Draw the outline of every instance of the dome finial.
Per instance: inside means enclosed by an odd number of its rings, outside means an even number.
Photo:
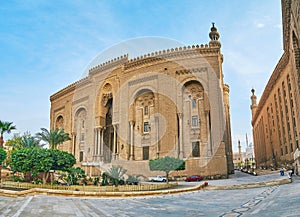
[[[217,32],[217,27],[216,29],[215,24],[216,23],[212,22],[211,32]]]

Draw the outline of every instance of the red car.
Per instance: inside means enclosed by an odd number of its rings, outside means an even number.
[[[202,177],[197,175],[193,175],[193,176],[188,177],[184,180],[187,182],[196,181],[200,181],[204,179]]]

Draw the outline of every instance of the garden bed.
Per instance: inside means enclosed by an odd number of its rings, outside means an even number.
[[[178,183],[153,184],[149,185],[130,185],[108,186],[89,186],[79,185],[63,186],[59,185],[41,184],[34,184],[22,182],[17,182],[5,181],[0,184],[0,188],[3,189],[20,191],[29,189],[38,188],[48,189],[63,190],[75,191],[94,192],[122,192],[143,191],[152,191],[172,188],[178,186]]]

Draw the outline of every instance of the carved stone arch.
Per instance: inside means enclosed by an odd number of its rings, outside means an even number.
[[[77,109],[76,110],[74,118],[74,124],[73,128],[74,126],[73,132],[76,132],[79,126],[82,128],[85,128],[86,122],[85,124],[87,117],[87,109],[84,107],[80,107]],[[83,121],[85,122],[82,122]]]
[[[130,99],[130,105],[132,105],[138,97],[144,94],[149,93],[153,93],[153,96],[155,92],[153,88],[149,86],[144,86],[143,88],[139,88],[134,91]]]
[[[55,120],[55,129],[64,129],[64,121],[63,114],[62,116],[61,114],[57,116]]]
[[[185,99],[190,98],[191,102],[194,99],[201,100],[199,99],[203,100],[204,104],[205,111],[209,111],[210,109],[209,99],[208,96],[207,92],[204,87],[199,81],[193,80],[189,80],[184,83],[182,87],[182,94],[183,100],[187,100]]]
[[[109,101],[112,101],[115,95],[113,85],[109,82],[104,82],[103,84],[98,91],[95,104],[95,111],[96,125],[101,126],[103,125],[105,121],[105,117],[108,111],[108,106],[107,106]]]
[[[99,90],[98,91],[95,103],[95,122],[97,128],[97,132],[99,132],[98,139],[99,143],[97,147],[100,147],[101,151],[99,151],[101,156],[101,160],[105,162],[109,162],[111,161],[116,150],[115,146],[117,141],[115,128],[113,124],[114,106],[114,99],[115,95],[114,88],[111,82],[104,81]]]
[[[83,161],[84,157],[84,149],[86,138],[86,134],[87,130],[86,127],[88,126],[86,122],[87,118],[87,110],[86,108],[81,106],[82,107],[77,108],[74,113],[74,121],[72,137],[73,143],[72,152],[76,159],[80,161],[79,162]]]
[[[180,84],[181,88],[184,88],[187,84],[192,83],[197,83],[201,85],[206,93],[207,95],[209,91],[208,77],[204,76],[204,78],[200,77],[195,78],[195,76],[191,75],[186,77],[182,80],[181,80]],[[181,91],[182,91],[182,89],[178,90]]]
[[[140,88],[136,90],[130,100],[130,109],[129,116],[131,120],[134,120],[136,115],[136,110],[135,112],[137,105],[138,107],[149,106],[153,106],[154,108],[155,101],[154,103],[155,96],[154,91],[151,89],[147,87],[143,87],[145,88]]]

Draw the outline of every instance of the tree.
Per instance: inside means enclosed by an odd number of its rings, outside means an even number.
[[[5,134],[3,133],[8,133],[8,134],[12,132],[10,131],[16,129],[16,128],[13,124],[13,122],[4,122],[0,120],[0,148],[3,148],[4,140],[3,135]]]
[[[50,151],[52,159],[54,160],[51,169],[54,170],[66,171],[70,171],[72,167],[73,167],[76,162],[76,160],[74,156],[68,152],[51,149],[48,151]]]
[[[0,169],[0,183],[1,181],[1,174],[2,164],[5,159],[6,159],[7,155],[6,151],[2,148],[0,148],[0,166],[1,164]]]
[[[20,144],[22,148],[33,148],[35,147],[40,148],[44,145],[40,145],[38,140],[34,137],[30,135],[25,135],[21,137],[21,139]]]
[[[14,136],[13,138],[6,141],[6,146],[12,147],[10,148],[13,150],[21,149],[22,148],[22,144],[21,143],[22,137],[18,136]]]
[[[71,171],[73,166],[76,162],[75,157],[69,153],[57,150],[50,149],[34,148],[22,148],[24,149],[16,150],[12,151],[10,164],[13,172],[22,172],[25,176],[25,174],[30,172],[31,177],[35,178],[38,174],[42,174],[43,182],[44,184],[47,181],[51,170]]]
[[[36,137],[30,136],[32,135],[28,132],[25,132],[23,136],[15,136],[11,139],[6,142],[6,146],[10,146],[12,149],[13,150],[25,148],[35,148],[33,147],[41,148],[44,146],[40,144],[38,139]]]
[[[11,168],[13,172],[21,172],[25,175],[26,173],[30,172],[30,176],[34,178],[40,173],[44,174],[43,175],[43,183],[45,184],[48,177],[54,161],[51,157],[51,153],[47,149],[35,148],[25,148],[18,150],[14,150],[11,155]]]
[[[6,151],[2,148],[0,148],[0,164],[2,164],[6,158],[7,156],[7,155]]]
[[[171,171],[178,170],[184,170],[185,168],[185,161],[178,158],[177,158],[166,156],[166,157],[154,159],[149,161],[149,166],[151,171],[164,171],[166,174],[167,181],[168,183],[169,174]]]
[[[69,134],[64,132],[64,129],[60,129],[50,130],[50,132],[46,129],[45,128],[41,128],[41,131],[43,131],[36,134],[36,135],[39,140],[47,143],[51,149],[57,149],[57,146],[61,144],[66,141],[71,140],[71,139],[69,136]]]

